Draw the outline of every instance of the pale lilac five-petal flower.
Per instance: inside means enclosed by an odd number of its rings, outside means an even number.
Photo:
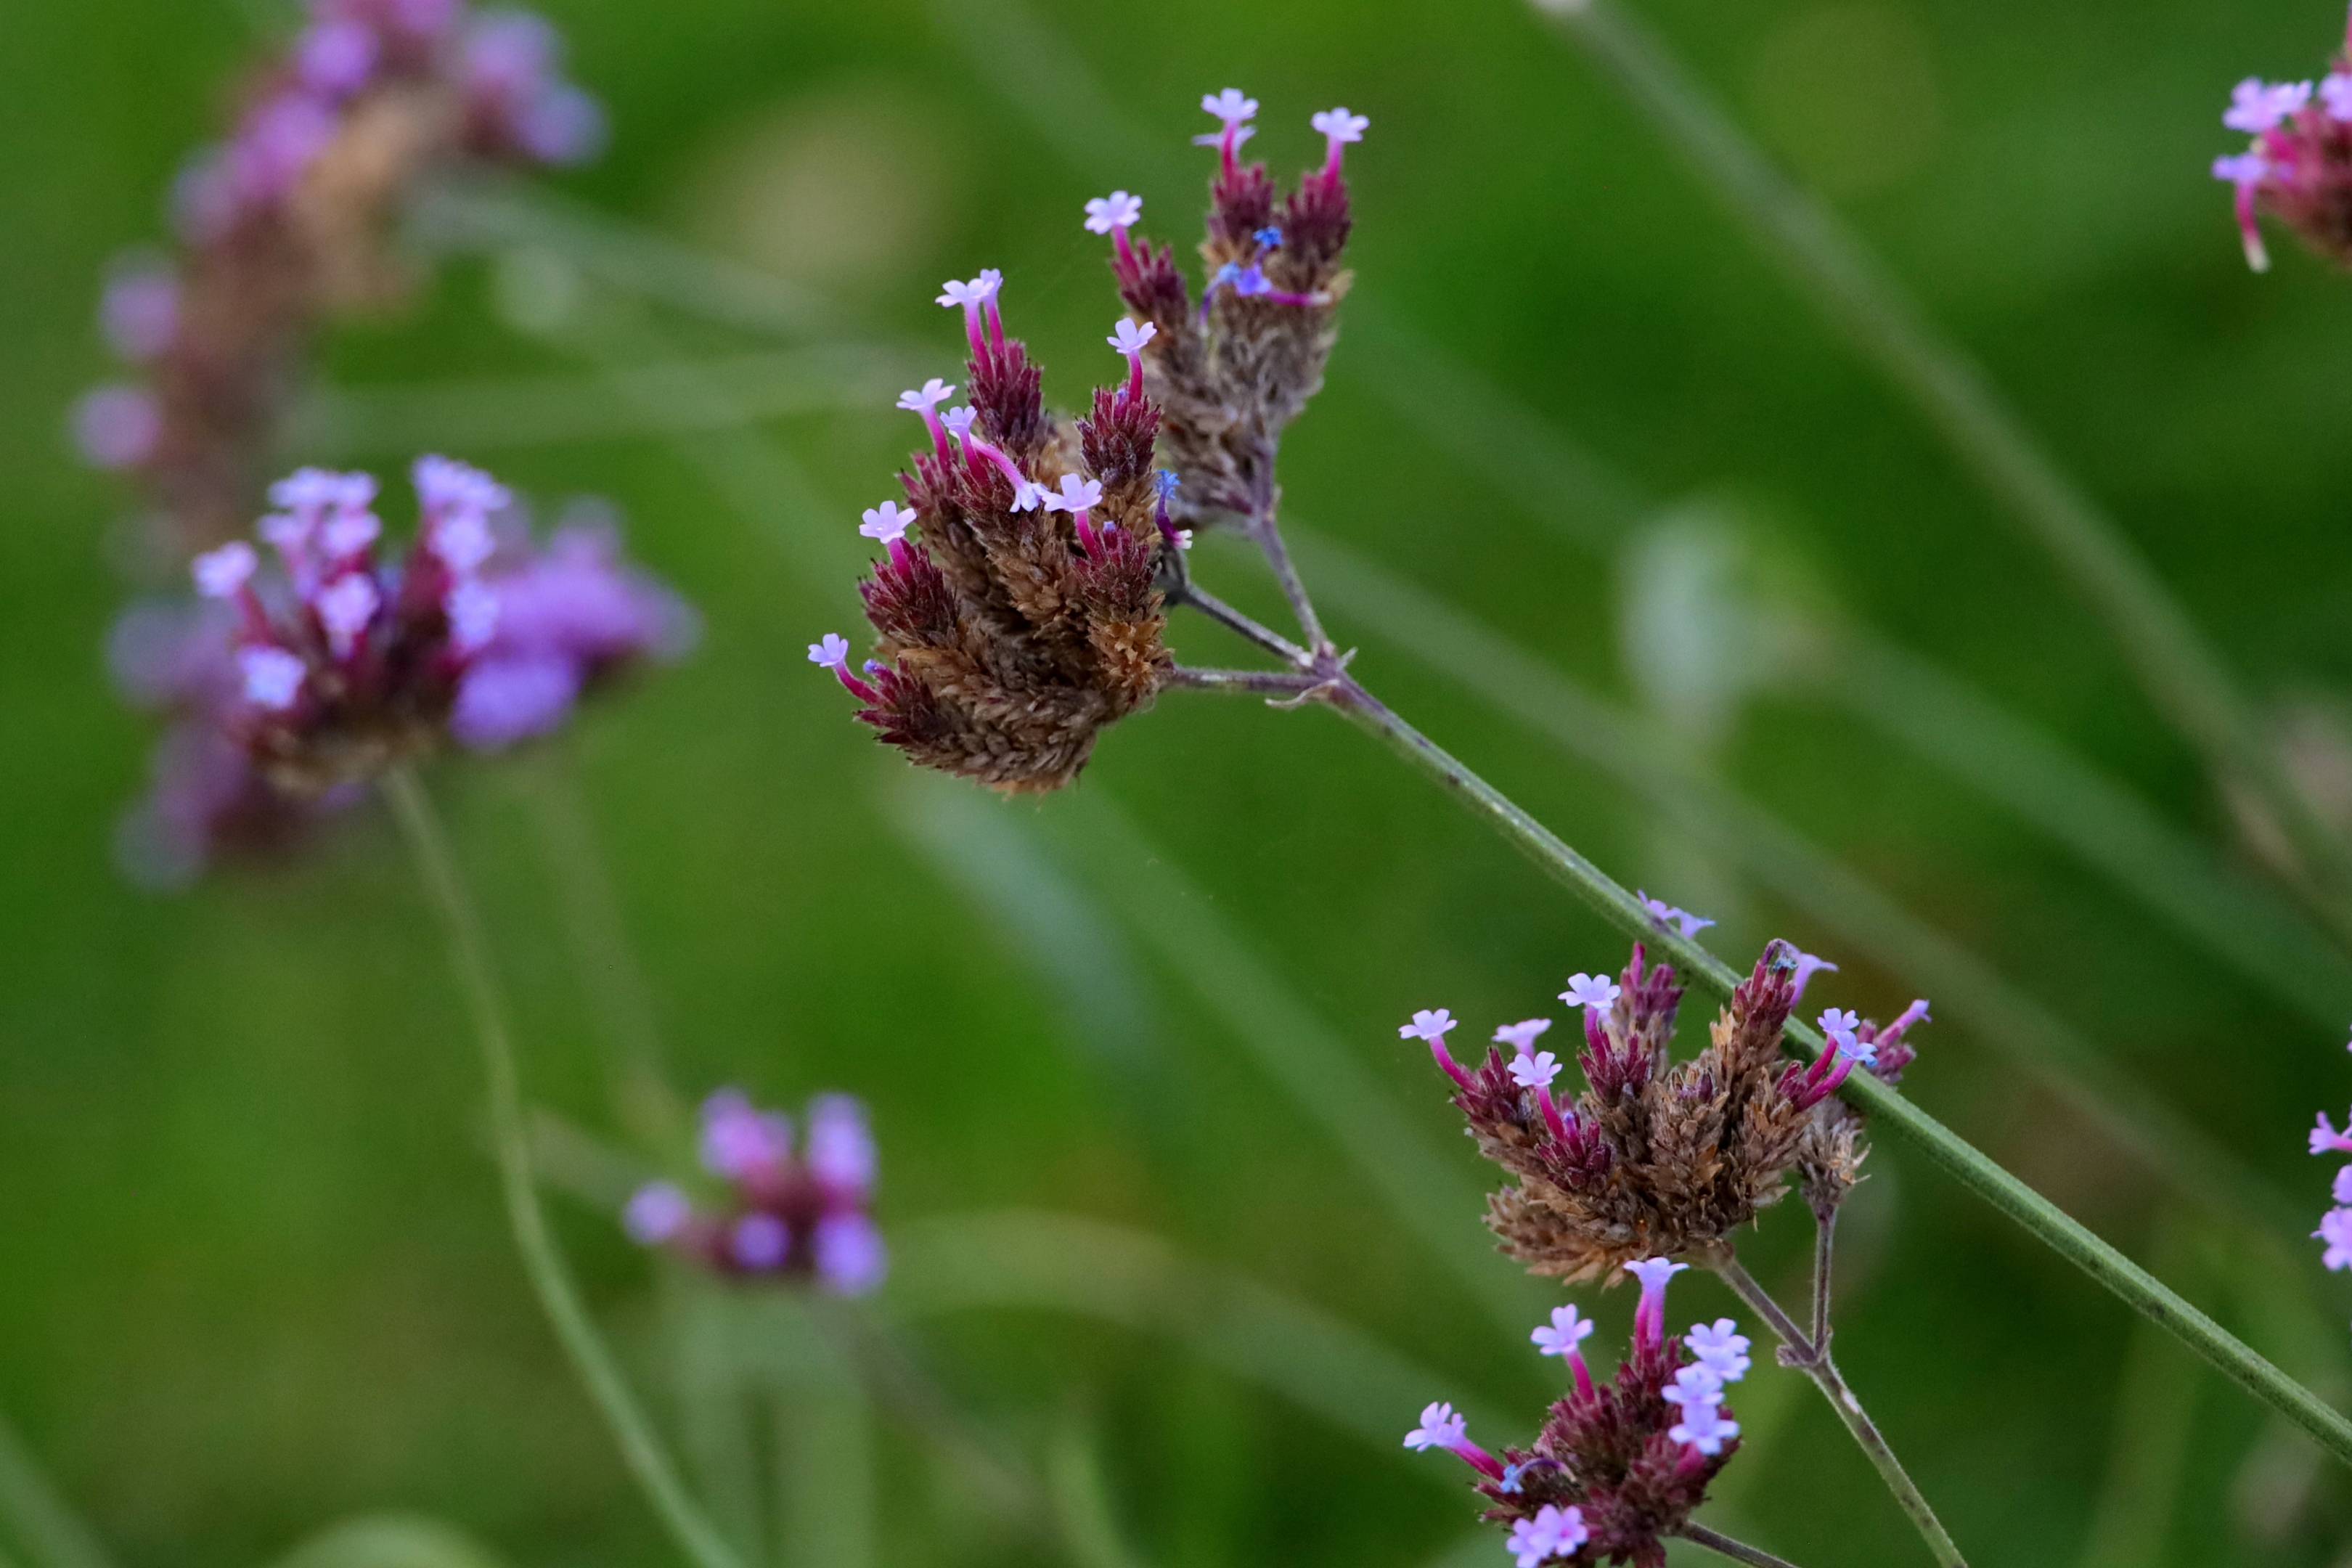
[[[1089,199],[1085,205],[1086,218],[1084,226],[1090,232],[1108,235],[1112,229],[1130,226],[1139,219],[1142,205],[1141,197],[1121,190],[1115,190],[1108,196]]]
[[[1121,317],[1115,325],[1114,333],[1105,341],[1120,354],[1131,358],[1140,353],[1142,350],[1157,334],[1157,327],[1149,321],[1139,325],[1129,318]]]
[[[1086,511],[1100,504],[1103,486],[1097,481],[1079,479],[1076,474],[1066,474],[1061,478],[1059,493],[1046,492],[1043,503],[1047,509],[1075,513]]]
[[[1717,922],[1677,907],[1668,905],[1663,900],[1637,892],[1637,896],[1651,917],[1662,929],[1671,927],[1685,940],[1694,939],[1701,930],[1714,926]]]
[[[1369,125],[1369,117],[1352,114],[1344,106],[1316,113],[1310,119],[1310,127],[1331,142],[1349,143],[1360,142]]]
[[[2319,1228],[2311,1234],[2327,1243],[2322,1260],[2325,1268],[2333,1270],[2352,1267],[2352,1208],[2337,1208],[2332,1210],[2322,1218]]]
[[[2249,152],[2242,154],[2217,157],[2210,166],[2214,178],[2242,186],[2258,184],[2267,177],[2271,167],[2269,160],[2258,152]]]
[[[1660,1396],[1664,1402],[1684,1407],[1686,1413],[1694,1406],[1712,1406],[1721,1402],[1725,1380],[1705,1362],[1680,1367],[1675,1373],[1673,1384],[1661,1391]]]
[[[2327,76],[2319,85],[2318,95],[2328,116],[2337,121],[2352,121],[2352,74],[2337,72]]]
[[[1552,1019],[1538,1017],[1498,1027],[1493,1037],[1494,1042],[1511,1046],[1517,1055],[1527,1056],[1532,1051],[1534,1040],[1552,1027]]]
[[[1519,1054],[1509,1065],[1507,1069],[1514,1081],[1528,1089],[1548,1089],[1562,1069],[1553,1053],[1546,1051],[1530,1056]]]
[[[956,387],[935,376],[928,380],[920,389],[911,389],[901,393],[896,405],[898,409],[927,414],[953,395]]]
[[[2309,1135],[2309,1151],[2313,1155],[2338,1152],[2352,1152],[2352,1130],[2343,1133],[2336,1132],[2325,1112],[2316,1117],[2316,1124]],[[2347,1117],[2347,1128],[2352,1128],[2352,1117]]]
[[[1567,1356],[1575,1353],[1582,1341],[1595,1332],[1596,1325],[1592,1321],[1582,1317],[1575,1306],[1568,1305],[1552,1310],[1550,1326],[1539,1326],[1531,1331],[1530,1341],[1538,1346],[1541,1354]]]
[[[911,509],[902,507],[894,500],[886,500],[879,508],[864,510],[859,533],[885,543],[894,542],[903,538],[908,529],[917,520],[919,514]]]
[[[944,307],[974,309],[983,304],[995,295],[1001,283],[1001,276],[985,272],[970,281],[950,279],[942,285],[943,290],[934,302]]]
[[[1401,1038],[1419,1038],[1433,1044],[1442,1044],[1447,1032],[1459,1026],[1446,1008],[1433,1010],[1417,1010],[1409,1025],[1400,1026],[1398,1033]]]
[[[205,597],[225,599],[235,597],[251,578],[258,562],[251,546],[243,541],[233,541],[197,557],[192,564],[192,573],[199,594]]]
[[[850,655],[850,646],[845,638],[836,633],[827,633],[820,642],[808,645],[808,661],[820,666],[838,669],[846,667]]]
[[[1580,1508],[1572,1504],[1565,1508],[1547,1504],[1533,1518],[1516,1521],[1506,1547],[1514,1556],[1516,1568],[1536,1568],[1549,1558],[1572,1554],[1586,1542],[1590,1535]]]
[[[1454,1412],[1450,1403],[1432,1403],[1421,1413],[1420,1425],[1404,1435],[1403,1446],[1421,1452],[1433,1447],[1452,1447],[1466,1440],[1466,1418]]]
[[[371,623],[381,605],[381,596],[373,580],[362,573],[351,573],[335,581],[315,597],[314,605],[331,648],[338,658],[348,656]]]
[[[1699,1361],[1725,1383],[1739,1381],[1751,1363],[1747,1352],[1751,1345],[1748,1338],[1737,1332],[1736,1321],[1728,1317],[1717,1319],[1712,1324],[1694,1324],[1684,1336],[1684,1344]]]
[[[1667,1435],[1672,1440],[1689,1445],[1704,1455],[1714,1456],[1720,1452],[1725,1442],[1738,1436],[1738,1425],[1723,1417],[1718,1406],[1709,1405],[1685,1408],[1683,1421],[1670,1429]]]
[[[1228,88],[1217,93],[1205,95],[1202,100],[1202,109],[1224,122],[1229,127],[1241,124],[1254,118],[1259,108],[1257,100],[1247,97],[1239,89]]]
[[[2227,128],[2258,134],[2274,128],[2283,119],[2301,110],[2313,95],[2310,81],[2266,85],[2258,78],[2247,78],[2233,89],[2231,107],[2223,113],[2222,121]]]
[[[299,691],[307,673],[303,659],[285,649],[265,645],[240,648],[237,658],[245,700],[268,710],[282,710],[291,706]]]
[[[1621,987],[1614,982],[1604,977],[1579,973],[1570,977],[1567,983],[1569,989],[1560,994],[1560,999],[1573,1007],[1608,1006],[1613,1004],[1621,994]]]

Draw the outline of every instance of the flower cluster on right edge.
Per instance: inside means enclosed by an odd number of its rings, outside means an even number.
[[[2211,174],[2233,186],[2236,213],[2247,261],[2255,271],[2266,270],[2270,262],[2257,224],[2258,214],[2268,213],[2292,227],[2315,253],[2342,266],[2352,266],[2352,28],[2347,28],[2347,47],[2321,80],[2272,83],[2252,77],[2238,83],[2221,120],[2226,128],[2249,133],[2252,139],[2245,153],[2215,158]]]
[[[1530,1336],[1543,1354],[1563,1356],[1572,1377],[1571,1390],[1554,1405],[1530,1447],[1507,1447],[1499,1458],[1467,1439],[1465,1420],[1445,1404],[1431,1405],[1403,1441],[1412,1448],[1445,1447],[1478,1472],[1475,1489],[1492,1504],[1483,1517],[1511,1529],[1506,1544],[1519,1568],[1549,1563],[1664,1564],[1665,1538],[1681,1531],[1738,1447],[1738,1426],[1724,1407],[1726,1389],[1748,1372],[1749,1342],[1728,1318],[1696,1326],[1681,1338],[1664,1333],[1664,1294],[1669,1279],[1687,1266],[1649,1258],[1624,1266],[1642,1282],[1631,1353],[1606,1384],[1595,1381],[1580,1348],[1595,1326],[1572,1306],[1562,1307]]]

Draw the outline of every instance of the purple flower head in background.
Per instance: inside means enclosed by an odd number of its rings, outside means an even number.
[[[861,1103],[847,1095],[819,1095],[807,1107],[804,1138],[795,1141],[792,1121],[782,1112],[761,1109],[737,1089],[713,1092],[701,1108],[700,1163],[719,1186],[699,1205],[683,1185],[664,1180],[646,1184],[629,1200],[621,1215],[624,1231],[641,1245],[662,1247],[728,1277],[795,1280],[838,1295],[863,1295],[879,1287],[887,1273],[887,1249],[869,1211],[878,1161]]]
[[[284,835],[239,831],[272,820],[282,826],[350,802],[354,786],[449,741],[491,750],[560,724],[580,694],[640,660],[674,657],[690,641],[692,620],[674,595],[621,563],[609,528],[563,527],[537,547],[516,519],[504,543],[491,541],[488,520],[510,508],[507,491],[479,469],[436,457],[416,466],[421,523],[404,552],[386,552],[371,475],[304,468],[268,488],[275,507],[255,531],[265,550],[236,539],[196,557],[190,569],[201,612],[134,611],[117,637],[116,673],[132,700],[174,713],[182,729],[161,754],[155,795],[126,831],[137,844],[175,846],[135,871],[147,880],[184,880],[210,848],[195,801],[216,806],[224,841]],[[184,738],[191,730],[213,738],[201,747]]]
[[[2251,77],[2237,84],[2221,118],[2225,127],[2251,136],[2246,151],[2212,161],[2212,176],[2232,186],[2233,205],[2248,265],[2255,271],[2266,270],[2270,263],[2257,220],[2267,214],[2294,230],[2315,252],[2340,266],[2352,266],[2352,41],[2316,86],[2310,80],[2273,83]]]

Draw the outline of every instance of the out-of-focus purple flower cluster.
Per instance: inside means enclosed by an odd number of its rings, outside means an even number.
[[[137,471],[152,489],[178,544],[188,552],[228,538],[249,511],[261,452],[311,322],[324,311],[380,301],[398,291],[405,278],[386,258],[386,223],[415,184],[436,170],[462,162],[569,163],[591,155],[603,143],[603,118],[593,100],[562,77],[557,36],[541,17],[516,10],[468,14],[461,0],[312,0],[309,23],[289,48],[257,72],[230,138],[196,154],[175,184],[173,205],[182,254],[128,258],[111,270],[99,310],[107,342],[143,380],[95,389],[76,406],[73,432],[85,456],[97,467]]]
[[[693,640],[693,616],[671,592],[622,563],[609,530],[566,527],[535,546],[505,487],[464,463],[428,455],[413,468],[421,522],[404,556],[383,551],[373,476],[305,468],[269,488],[275,510],[257,527],[271,557],[237,539],[194,560],[197,605],[137,607],[117,626],[112,650],[117,677],[133,700],[176,714],[177,723],[156,755],[153,789],[125,826],[126,860],[142,880],[180,881],[202,868],[216,847],[274,841],[314,813],[355,800],[360,786],[394,763],[436,749],[446,735],[473,749],[497,749],[558,728],[584,689],[638,659],[678,656]]]
[[[887,1271],[887,1247],[869,1214],[878,1158],[860,1102],[845,1094],[820,1095],[806,1109],[804,1146],[795,1149],[793,1123],[782,1112],[760,1110],[739,1091],[729,1088],[710,1095],[701,1110],[700,1163],[724,1188],[723,1194],[700,1206],[680,1184],[657,1180],[638,1189],[623,1211],[623,1226],[641,1246],[662,1247],[729,1277],[796,1279],[844,1296],[864,1294],[878,1287]]]
[[[2340,1167],[2333,1181],[2332,1194],[2334,1205],[2322,1218],[2312,1237],[2324,1241],[2323,1266],[2330,1271],[2352,1268],[2352,1164]],[[2346,1131],[2338,1132],[2325,1113],[2320,1113],[2308,1137],[2309,1152],[2316,1156],[2352,1152],[2352,1115],[2348,1115]]]
[[[1499,1458],[1466,1438],[1466,1422],[1446,1404],[1431,1405],[1403,1442],[1417,1450],[1444,1447],[1477,1472],[1473,1487],[1491,1503],[1483,1518],[1511,1528],[1506,1545],[1518,1568],[1551,1563],[1632,1563],[1654,1568],[1665,1563],[1664,1540],[1684,1529],[1712,1480],[1737,1450],[1739,1429],[1723,1406],[1727,1387],[1749,1370],[1748,1342],[1729,1318],[1695,1326],[1681,1339],[1665,1335],[1664,1298],[1668,1279],[1687,1266],[1651,1258],[1624,1265],[1642,1283],[1631,1353],[1608,1384],[1596,1383],[1580,1348],[1596,1327],[1572,1306],[1559,1308],[1529,1336],[1542,1354],[1563,1356],[1571,1373],[1572,1388],[1551,1409],[1531,1448],[1507,1447]]]
[[[2255,271],[2266,270],[2270,262],[2258,227],[2258,215],[2266,213],[2287,224],[2317,253],[2341,266],[2352,267],[2352,28],[2348,28],[2346,48],[2321,80],[2272,83],[2252,77],[2238,83],[2221,121],[2227,128],[2249,133],[2253,139],[2245,153],[2215,158],[2211,174],[2234,186],[2236,212],[2247,260]]]

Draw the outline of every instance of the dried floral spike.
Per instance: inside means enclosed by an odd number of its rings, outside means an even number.
[[[101,331],[115,352],[142,373],[139,384],[99,388],[76,405],[75,436],[94,465],[134,472],[155,504],[168,551],[182,557],[232,537],[249,515],[263,460],[311,332],[330,315],[379,306],[404,294],[410,281],[385,239],[401,205],[427,177],[457,165],[571,163],[593,153],[602,141],[602,115],[593,101],[562,77],[559,41],[544,20],[513,10],[467,16],[461,5],[313,0],[308,25],[278,57],[257,72],[230,136],[193,161],[174,191],[180,251],[170,258],[143,254],[111,268],[100,307]]]

